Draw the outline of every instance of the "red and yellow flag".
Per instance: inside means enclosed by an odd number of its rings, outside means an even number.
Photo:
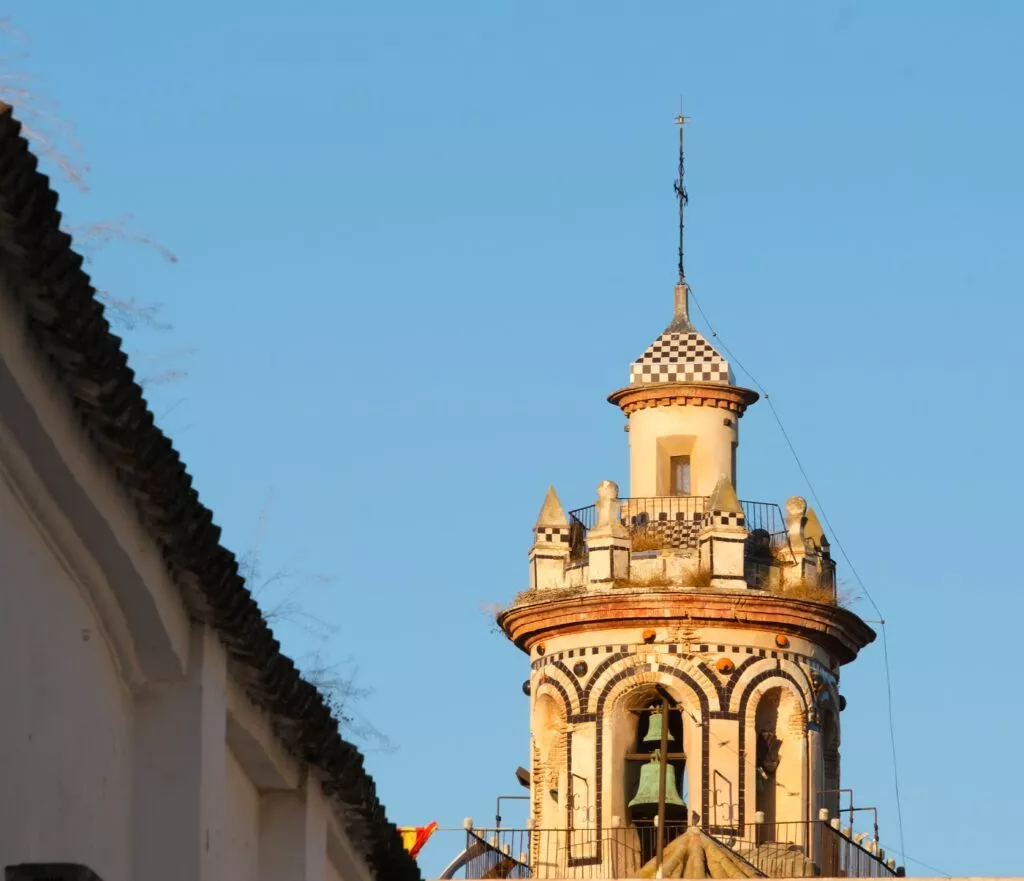
[[[398,827],[400,833],[405,847],[411,856],[415,858],[424,845],[438,827],[438,822],[433,822],[426,826],[414,827]]]

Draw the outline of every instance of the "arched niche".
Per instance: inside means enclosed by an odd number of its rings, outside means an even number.
[[[534,702],[531,726],[533,745],[533,769],[531,774],[534,822],[541,828],[556,828],[564,825],[567,774],[565,750],[566,736],[566,720],[563,703],[558,696],[546,691],[539,694]]]
[[[806,763],[806,716],[801,697],[787,686],[780,685],[764,688],[752,711],[755,810],[765,818],[758,828],[758,841],[801,843],[804,834],[803,823],[806,818],[804,783]]]
[[[635,871],[652,856],[656,833],[652,818],[656,810],[657,765],[645,775],[643,767],[651,764],[656,749],[660,749],[660,710],[661,698],[653,682],[637,682],[622,689],[604,708],[603,790],[605,825],[612,828],[617,872]],[[701,805],[700,772],[702,742],[699,700],[683,682],[673,677],[661,686],[672,698],[668,721],[669,736],[666,789],[678,794],[684,804],[667,808],[665,843],[685,831],[691,812],[690,804]],[[629,806],[637,795],[643,780],[647,783],[648,798],[654,797],[654,804]],[[696,776],[696,793],[689,783]]]

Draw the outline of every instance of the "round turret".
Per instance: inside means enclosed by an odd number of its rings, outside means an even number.
[[[631,384],[609,396],[629,418],[631,497],[621,498],[613,482],[601,481],[595,505],[566,511],[551,487],[534,528],[529,586],[497,620],[504,631],[530,657],[531,761],[532,865],[535,877],[637,877],[658,851],[658,813],[664,817],[661,847],[703,848],[709,854],[719,845],[757,865],[763,841],[788,843],[810,864],[821,856],[819,811],[835,815],[839,786],[839,669],[876,637],[864,622],[836,602],[834,565],[820,523],[802,498],[791,498],[784,513],[775,503],[740,502],[735,490],[738,419],[758,395],[735,385],[727,362],[688,324],[685,285],[676,290],[676,319],[631,367]],[[683,838],[694,827],[703,839]]]

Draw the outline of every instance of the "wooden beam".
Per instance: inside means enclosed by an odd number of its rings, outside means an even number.
[[[635,761],[648,761],[653,760],[655,753],[632,753],[624,755],[626,760]],[[685,761],[687,757],[685,753],[670,753],[665,754],[668,761]]]

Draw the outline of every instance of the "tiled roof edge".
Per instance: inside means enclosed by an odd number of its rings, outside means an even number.
[[[421,881],[419,869],[404,847],[395,826],[389,823],[358,749],[340,736],[337,723],[320,691],[300,676],[292,660],[285,656],[240,576],[236,557],[220,543],[220,529],[192,486],[192,479],[170,440],[156,425],[117,336],[112,334],[102,306],[67,233],[61,232],[57,195],[50,187],[9,106],[0,104],[0,260],[12,294],[25,314],[30,337],[45,357],[89,436],[117,476],[179,585],[193,582],[203,596],[206,620],[217,629],[233,660],[253,670],[250,696],[276,718],[278,735],[297,758],[319,769],[325,775],[325,794],[342,805],[347,831],[379,878],[397,881]]]

